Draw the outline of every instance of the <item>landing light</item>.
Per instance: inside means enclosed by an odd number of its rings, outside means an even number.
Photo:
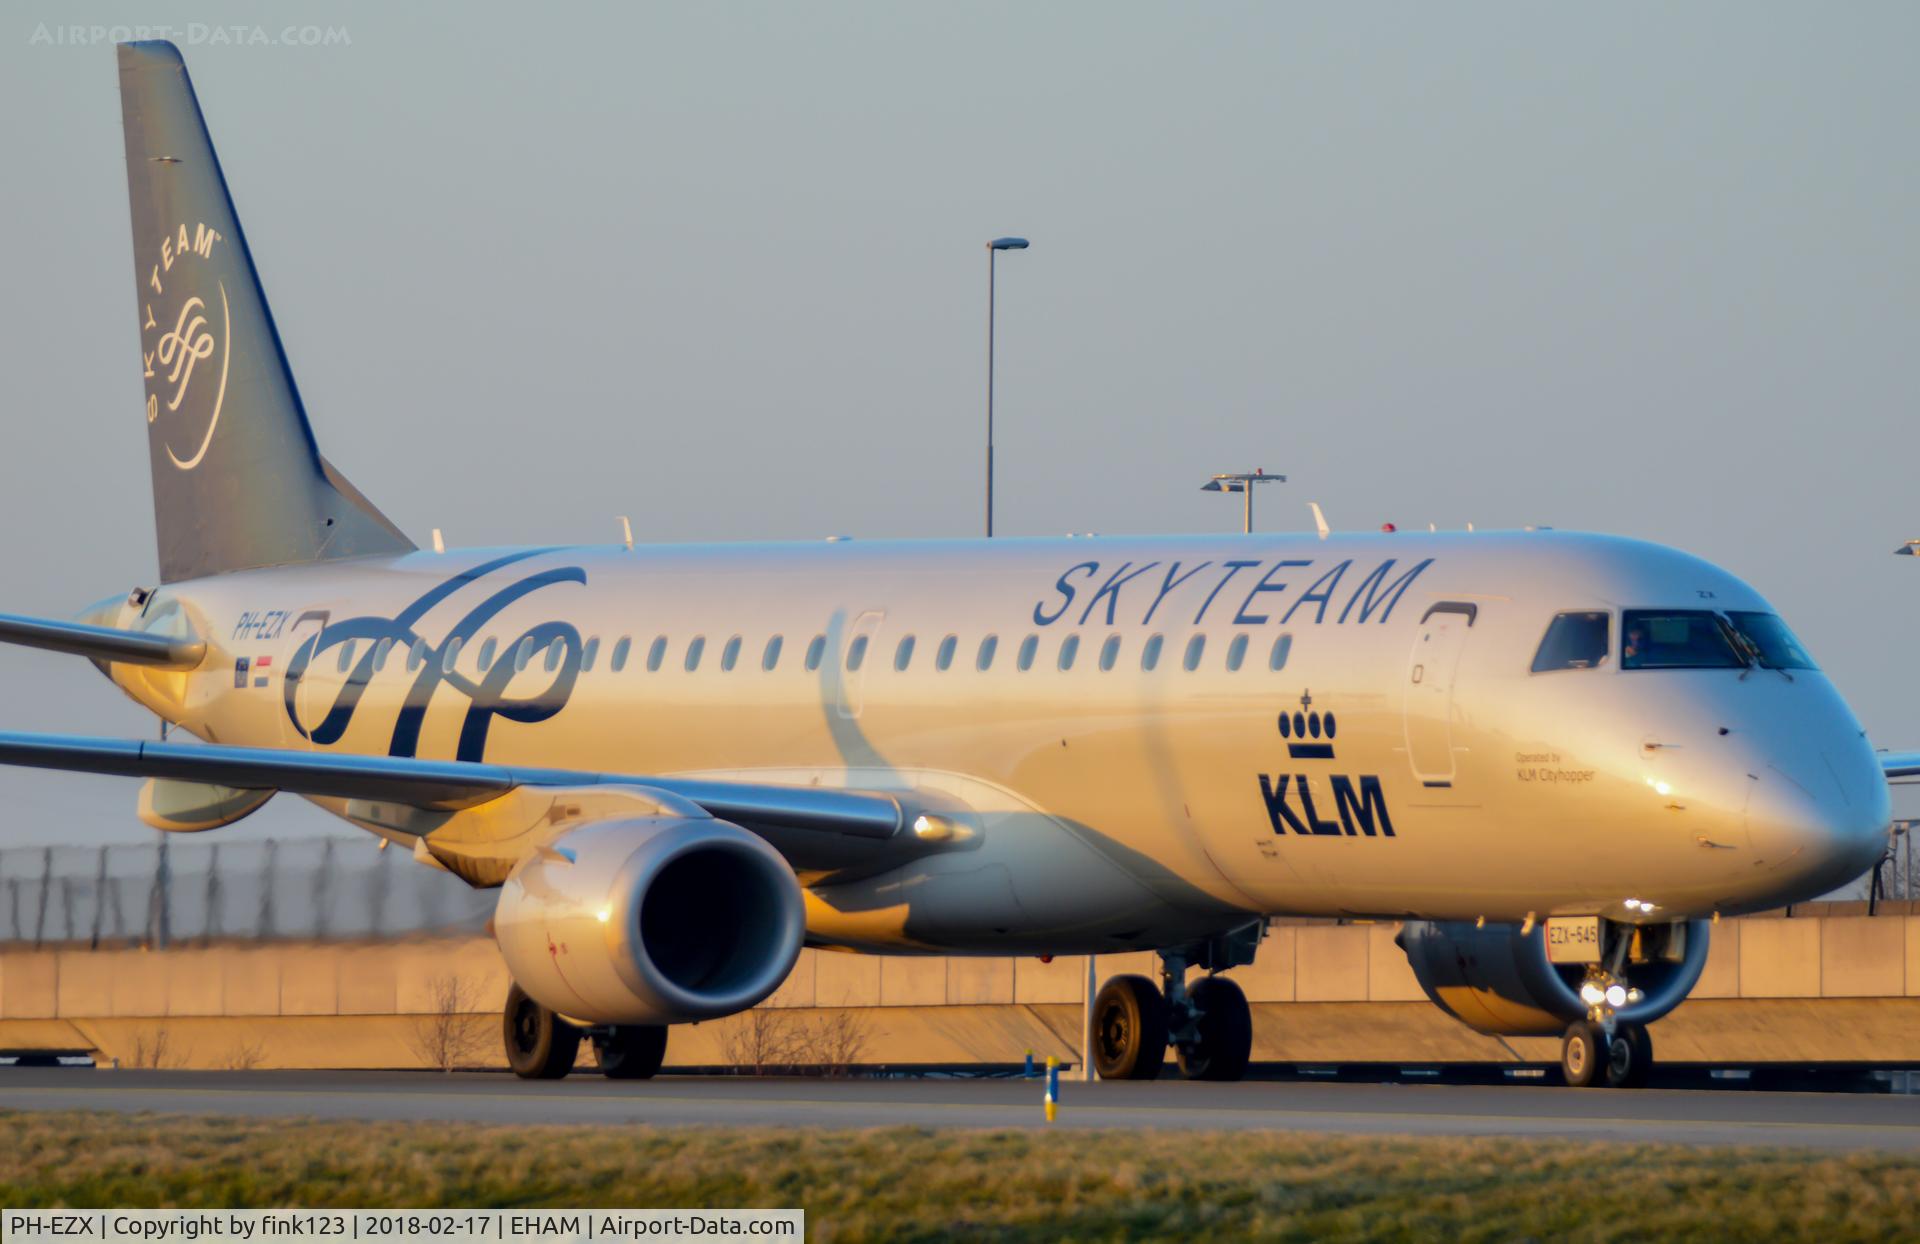
[[[1606,1001],[1609,1006],[1617,1009],[1625,1005],[1628,999],[1627,990],[1620,985],[1616,984],[1607,988],[1604,995]]]
[[[1671,794],[1671,786],[1667,783],[1650,778],[1646,778],[1646,782],[1651,787],[1660,795],[1665,796]]]
[[[952,836],[953,830],[951,823],[940,818],[923,814],[916,817],[912,825],[913,833],[923,841],[944,841]]]
[[[1595,983],[1589,982],[1583,984],[1580,990],[1581,1000],[1590,1006],[1597,1005],[1606,997],[1605,992]]]
[[[602,908],[596,914],[597,921],[603,924],[609,922],[611,913],[609,908]]]

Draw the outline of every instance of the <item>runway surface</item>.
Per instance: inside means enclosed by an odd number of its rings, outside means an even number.
[[[1022,1080],[836,1080],[666,1076],[647,1082],[611,1083],[588,1073],[557,1082],[522,1082],[504,1074],[440,1074],[425,1072],[189,1072],[0,1067],[0,1110],[100,1110],[261,1117],[679,1126],[1022,1128],[1043,1126],[1041,1084]],[[1571,1090],[1558,1087],[1267,1082],[1211,1084],[1166,1080],[1150,1083],[1064,1083],[1057,1126],[1086,1128],[1247,1129],[1346,1134],[1477,1135],[1920,1151],[1920,1096],[1692,1090]]]

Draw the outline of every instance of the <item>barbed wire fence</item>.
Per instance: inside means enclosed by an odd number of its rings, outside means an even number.
[[[152,947],[220,941],[352,941],[420,934],[480,933],[492,911],[495,893],[475,890],[438,869],[422,866],[405,850],[379,850],[364,840],[325,838],[231,842],[184,842],[163,836],[155,844],[0,848],[0,944],[37,946]]]

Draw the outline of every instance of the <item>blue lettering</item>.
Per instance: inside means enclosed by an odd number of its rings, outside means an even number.
[[[1199,625],[1205,613],[1219,592],[1239,570],[1260,565],[1258,561],[1235,560],[1224,563],[1226,572],[1206,599],[1194,619],[1194,625]]]
[[[1273,575],[1288,567],[1306,567],[1312,564],[1310,560],[1290,560],[1277,561],[1250,591],[1234,618],[1235,625],[1257,625],[1270,621],[1267,615],[1248,615],[1246,610],[1256,596],[1264,592],[1280,592],[1286,590],[1288,583],[1270,584]]]
[[[1380,836],[1389,837],[1395,836],[1378,776],[1361,776],[1360,781],[1360,795],[1356,797],[1351,780],[1345,776],[1335,776],[1331,780],[1338,811],[1348,836],[1354,836],[1356,823],[1364,836],[1376,837],[1376,813]]]
[[[1306,775],[1296,775],[1296,789],[1302,809],[1314,835],[1323,836],[1338,836],[1343,832],[1339,823],[1319,820],[1312,798]]]
[[[1323,622],[1326,609],[1342,575],[1351,564],[1351,559],[1341,562],[1325,574],[1310,587],[1306,593],[1291,606],[1281,620],[1282,625],[1289,623],[1294,613],[1308,603],[1319,602],[1319,607],[1314,620],[1316,624]]]
[[[1130,573],[1126,572],[1131,563],[1123,563],[1096,592],[1090,599],[1082,614],[1081,625],[1085,625],[1093,610],[1104,597],[1107,602],[1106,625],[1114,625],[1118,590],[1133,578],[1156,566],[1158,562],[1149,562]]]
[[[1043,616],[1045,601],[1036,602],[1033,618],[1035,625],[1046,626],[1056,621],[1068,611],[1075,593],[1075,588],[1068,582],[1068,578],[1076,572],[1084,570],[1090,577],[1098,572],[1099,562],[1083,562],[1067,569],[1056,582],[1056,590],[1063,594],[1063,598],[1058,609],[1050,616]]]
[[[1401,577],[1383,589],[1379,586],[1396,562],[1390,557],[1366,577],[1357,587],[1338,619],[1344,624],[1356,603],[1361,603],[1363,592],[1366,600],[1362,603],[1358,621],[1364,624],[1376,608],[1384,607],[1379,620],[1385,624],[1392,610],[1413,580],[1433,562],[1431,558],[1423,560],[1404,573]]]
[[[1272,781],[1264,773],[1259,778],[1262,796],[1266,806],[1274,834],[1280,835],[1286,832],[1282,825],[1291,827],[1297,834],[1306,835],[1310,833],[1286,803],[1286,795],[1291,775],[1282,774]],[[1277,790],[1274,784],[1277,780]]]
[[[1203,569],[1212,564],[1210,561],[1204,561],[1195,566],[1185,574],[1176,576],[1181,564],[1176,561],[1169,567],[1162,586],[1142,620],[1142,626],[1149,625],[1151,618],[1159,605],[1169,593]]]

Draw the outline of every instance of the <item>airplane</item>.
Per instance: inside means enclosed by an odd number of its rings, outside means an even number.
[[[189,743],[0,733],[0,763],[142,778],[138,815],[157,830],[191,834],[233,824],[285,791],[498,896],[491,927],[513,982],[501,1018],[508,1064],[527,1079],[567,1075],[587,1041],[608,1078],[646,1078],[660,1068],[670,1026],[741,1013],[778,989],[804,946],[880,954],[1047,955],[1153,951],[1162,972],[1105,980],[1092,1004],[1091,1059],[1104,1079],[1155,1078],[1171,1055],[1190,1079],[1239,1079],[1252,1055],[1251,1010],[1226,970],[1251,963],[1274,916],[1389,920],[1432,1001],[1482,1032],[1562,1034],[1560,1073],[1572,1085],[1644,1083],[1653,1059],[1648,1025],[1678,1006],[1701,973],[1714,920],[1829,893],[1875,864],[1890,840],[1889,780],[1920,775],[1920,755],[1878,755],[1841,696],[1762,595],[1720,567],[1652,542],[1558,531],[980,539],[458,549],[418,548],[320,453],[180,53],[165,41],[118,46],[159,578],[62,620],[4,616],[0,640],[83,657]]]

